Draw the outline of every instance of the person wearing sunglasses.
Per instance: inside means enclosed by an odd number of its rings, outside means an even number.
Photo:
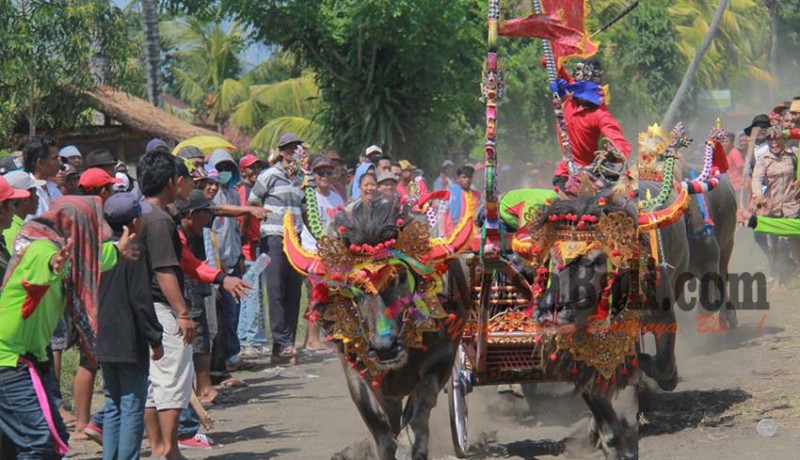
[[[311,164],[311,169],[314,175],[316,196],[321,223],[323,228],[327,227],[344,207],[344,200],[333,188],[333,182],[336,175],[335,167],[331,161],[323,155],[315,157]],[[313,355],[324,355],[333,353],[332,349],[328,348],[320,339],[320,331],[317,323],[309,321],[304,348],[309,353]],[[301,238],[303,247],[310,251],[317,252],[317,241],[304,224]],[[309,301],[305,315],[306,319],[313,310],[316,302],[309,297]],[[307,288],[310,293],[310,282],[306,278]]]

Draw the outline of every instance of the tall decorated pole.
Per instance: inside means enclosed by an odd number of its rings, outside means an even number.
[[[548,78],[550,86],[553,91],[552,98],[556,120],[556,125],[557,133],[563,156],[563,160],[567,163],[570,174],[575,173],[576,169],[572,160],[572,151],[565,118],[563,113],[561,98],[557,90],[557,70],[555,58],[550,40],[543,39],[543,44]],[[539,15],[543,15],[543,10],[541,0],[533,0],[534,12]]]
[[[497,189],[497,104],[501,95],[502,87],[498,70],[497,42],[499,17],[500,13],[499,0],[489,0],[489,5],[487,26],[488,30],[488,49],[487,60],[485,64],[483,94],[486,106],[485,165],[485,189],[486,233],[481,245],[483,253],[490,259],[497,253],[496,246],[498,240],[499,220]]]

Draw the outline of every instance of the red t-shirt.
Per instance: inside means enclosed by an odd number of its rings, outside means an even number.
[[[598,142],[602,134],[627,158],[631,155],[632,149],[630,144],[625,138],[619,124],[605,105],[594,108],[580,107],[573,98],[568,98],[563,105],[563,112],[565,117],[573,155],[573,161],[577,167],[590,165],[594,160],[594,153],[598,148]],[[565,177],[569,175],[568,165],[562,161],[557,167],[555,175]]]
[[[249,218],[249,223],[245,229],[241,239],[242,241],[242,251],[246,260],[251,261],[255,261],[260,238],[260,221],[249,216],[243,216],[238,218],[241,225],[244,221],[244,220]],[[238,192],[242,203],[247,203],[248,201],[250,187],[243,185],[239,187]]]

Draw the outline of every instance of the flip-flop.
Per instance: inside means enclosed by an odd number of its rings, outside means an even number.
[[[234,372],[246,370],[250,370],[256,367],[258,364],[251,362],[241,360],[234,364],[228,364],[226,367],[229,372]]]
[[[320,348],[305,348],[304,351],[309,354],[313,356],[326,356],[330,355],[335,354],[335,350],[327,347]]]

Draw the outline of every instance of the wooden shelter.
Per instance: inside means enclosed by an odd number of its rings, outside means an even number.
[[[89,91],[83,91],[88,106],[94,109],[102,115],[99,126],[73,133],[59,133],[58,140],[60,145],[76,145],[84,154],[101,147],[111,151],[121,160],[128,162],[135,161],[144,151],[147,142],[153,138],[159,138],[171,144],[176,144],[188,138],[196,136],[221,136],[217,132],[193,125],[164,110],[154,106],[147,101],[114,88],[101,86]]]
[[[186,139],[196,136],[224,136],[214,131],[193,125],[166,110],[154,106],[147,101],[122,91],[106,86],[100,86],[90,90],[84,90],[79,93],[87,108],[95,110],[94,125],[73,130],[46,133],[55,137],[59,146],[74,145],[85,155],[93,150],[104,149],[111,151],[118,159],[130,164],[134,163],[144,152],[147,142],[153,138],[159,138],[174,146]],[[27,135],[20,133],[10,139],[10,145],[20,145],[27,139]]]

